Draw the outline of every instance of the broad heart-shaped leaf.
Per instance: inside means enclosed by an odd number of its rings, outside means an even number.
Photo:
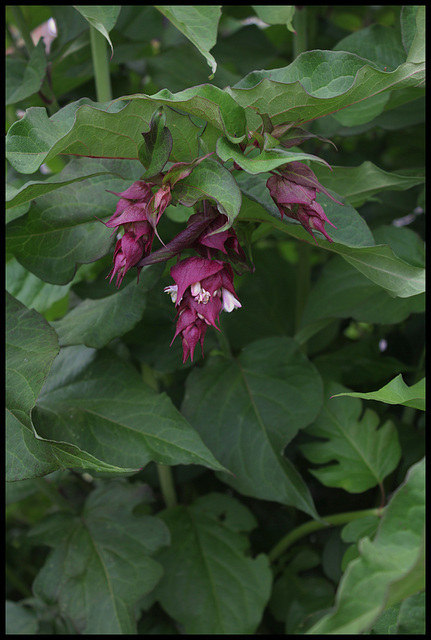
[[[404,297],[414,296],[425,291],[425,270],[409,264],[397,256],[388,245],[375,245],[373,237],[363,218],[350,206],[346,204],[342,207],[323,194],[318,194],[317,200],[322,206],[327,217],[338,229],[330,228],[330,235],[335,242],[329,243],[319,232],[315,232],[316,243],[319,247],[339,254],[365,276],[393,296]],[[277,228],[301,240],[311,242],[311,237],[300,224],[285,217],[282,221],[277,207],[273,202],[265,185],[269,174],[260,174],[252,177],[245,174],[235,177],[243,194],[260,206],[255,206],[248,202],[239,215],[241,219],[268,222]],[[335,198],[340,199],[339,194],[334,194]]]
[[[115,25],[122,6],[114,6],[110,5],[104,6],[75,6],[74,7],[89,23],[92,26],[100,32],[107,40],[111,48],[111,58],[113,54],[113,48],[112,43],[109,37],[109,33]]]
[[[138,159],[143,132],[148,131],[151,118],[156,108],[162,105],[173,108],[166,110],[167,124],[173,138],[173,147],[170,161],[192,161],[197,156],[199,127],[193,124],[187,114],[199,117],[233,141],[241,142],[245,138],[246,120],[244,109],[226,92],[213,85],[204,84],[174,94],[165,89],[154,95],[136,94],[107,103],[96,103],[84,98],[61,109],[49,119],[45,109],[38,107],[29,108],[23,118],[11,125],[6,138],[6,155],[13,167],[21,173],[33,173],[45,162],[60,154],[105,158]]]
[[[138,516],[133,514],[133,508],[145,499],[145,487],[112,480],[105,485],[101,484],[89,494],[80,516],[63,513],[49,515],[32,529],[30,540],[54,547],[33,584],[35,596],[51,605],[55,604],[61,609],[61,614],[78,634],[137,634],[134,606],[137,601],[151,591],[159,581],[163,572],[161,565],[150,556],[169,543],[169,532],[166,526],[160,519],[144,515]]]
[[[293,152],[286,149],[279,148],[266,151],[264,150],[257,156],[250,157],[244,154],[238,146],[224,138],[220,138],[217,143],[217,155],[223,162],[232,159],[245,171],[249,174],[254,175],[261,173],[269,172],[287,163],[295,161],[310,160],[328,166],[325,160],[310,154],[299,152]]]
[[[12,104],[20,101],[39,91],[43,82],[46,71],[46,60],[44,43],[42,38],[41,38],[30,56],[29,60],[22,60],[7,54],[6,59],[6,105]]]
[[[395,469],[401,456],[401,452],[396,429],[390,421],[379,427],[379,417],[374,411],[366,409],[362,416],[362,401],[355,399],[337,399],[330,397],[343,390],[339,385],[331,385],[324,391],[327,399],[320,415],[306,430],[307,434],[325,439],[317,442],[300,445],[300,449],[309,461],[318,464],[327,464],[322,468],[309,470],[325,486],[342,488],[350,493],[360,493],[381,483],[387,475]]]
[[[265,71],[256,71],[249,74],[233,87],[226,89],[238,104],[246,108],[248,128],[256,130],[262,122],[259,114],[269,114],[274,125],[289,121],[299,120],[305,122],[333,113],[357,103],[371,99],[383,92],[421,86],[424,79],[424,62],[405,62],[392,72],[383,71],[365,59],[347,52],[317,50],[302,53],[287,67]],[[375,118],[385,107],[384,99],[377,108],[372,110],[370,117]],[[352,114],[351,126],[356,123],[357,111]]]
[[[8,251],[14,254],[20,263],[44,281],[54,284],[66,284],[73,278],[78,264],[92,262],[107,254],[113,242],[112,233],[99,219],[106,218],[114,213],[118,198],[107,190],[121,192],[142,174],[142,165],[138,162],[125,162],[110,160],[94,160],[84,159],[67,166],[63,172],[65,178],[73,178],[75,171],[82,174],[86,166],[105,170],[102,175],[97,175],[84,181],[70,184],[38,198],[31,206],[27,214],[9,223],[7,230]]]
[[[161,6],[155,6],[171,23],[187,37],[206,59],[214,74],[217,68],[217,64],[214,58],[209,52],[212,47],[216,44],[219,19],[221,15],[221,6],[190,6],[165,5]]]
[[[106,463],[121,467],[143,467],[151,461],[169,465],[186,464],[198,464],[217,470],[227,470],[215,458],[203,443],[200,437],[174,406],[168,396],[156,393],[145,384],[133,366],[121,360],[108,351],[95,351],[82,347],[68,347],[61,350],[39,398],[34,414],[35,428],[42,437],[55,441],[71,443]]]
[[[403,191],[424,182],[424,175],[404,175],[397,172],[386,172],[367,160],[357,167],[343,167],[333,166],[333,171],[323,166],[312,167],[319,180],[328,188],[343,196],[345,200],[353,207],[358,207],[370,199],[377,193],[388,190],[393,191]]]
[[[317,516],[308,488],[289,460],[283,456],[284,449],[297,433],[311,423],[319,413],[322,401],[322,382],[317,372],[292,339],[281,337],[262,339],[247,345],[237,359],[210,356],[203,369],[194,369],[188,377],[182,411],[202,436],[203,440],[217,458],[233,473],[234,477],[221,474],[220,478],[242,494],[293,506],[316,518]]]
[[[335,609],[318,621],[307,633],[324,635],[331,634],[361,634],[369,629],[385,609],[424,589],[425,587],[424,566],[425,486],[425,465],[424,459],[410,468],[403,484],[399,487],[386,508],[376,535],[373,541],[364,537],[359,544],[360,557],[352,561],[348,566],[342,578],[337,591]]]
[[[365,393],[351,392],[336,393],[333,397],[347,396],[351,397],[374,400],[391,404],[398,404],[425,411],[425,378],[410,387],[405,384],[401,374],[377,391]]]
[[[45,441],[35,432],[32,420],[33,409],[44,380],[48,374],[53,360],[58,352],[58,339],[54,331],[38,313],[25,307],[11,296],[6,294],[7,353],[6,434],[7,451],[6,462],[6,480],[13,481],[42,476],[60,468],[75,467],[121,473],[134,470],[121,468],[99,461],[73,444]]]
[[[173,197],[183,205],[190,207],[201,199],[206,199],[215,200],[217,207],[220,212],[228,217],[228,223],[223,227],[218,230],[219,232],[230,226],[238,215],[241,205],[241,193],[235,180],[227,169],[218,162],[210,158],[208,158],[195,167],[190,175],[176,184],[172,193]]]
[[[157,555],[157,560],[164,566],[164,575],[156,589],[156,597],[167,613],[183,625],[185,634],[253,634],[257,628],[270,595],[272,576],[267,557],[262,554],[254,558],[247,556],[248,539],[240,533],[244,528],[240,526],[231,526],[232,518],[221,518],[234,508],[236,503],[239,510],[244,511],[245,507],[229,496],[218,495],[217,510],[210,509],[204,500],[198,500],[190,506],[180,506],[163,511],[158,516],[169,528],[172,542],[170,547]]]
[[[117,293],[107,297],[94,300],[88,299],[75,307],[65,316],[61,320],[51,323],[59,337],[60,346],[83,344],[89,347],[100,348],[104,347],[113,339],[123,335],[134,327],[141,318],[144,312],[146,304],[146,293],[157,283],[163,270],[163,264],[146,266],[139,276],[139,283],[132,282]]]

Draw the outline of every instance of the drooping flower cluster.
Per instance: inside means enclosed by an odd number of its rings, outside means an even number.
[[[215,322],[219,320],[219,314],[222,310],[229,312],[241,306],[236,294],[233,284],[233,271],[230,265],[220,260],[213,260],[202,257],[189,257],[177,263],[171,268],[170,273],[176,284],[164,288],[165,292],[170,294],[172,300],[178,309],[176,330],[172,343],[177,336],[181,335],[183,350],[183,364],[190,357],[192,361],[195,348],[200,341],[203,356],[203,343],[207,327],[211,325],[218,329]]]
[[[272,198],[278,208],[282,219],[285,214],[289,217],[300,222],[307,232],[311,234],[314,239],[313,229],[320,231],[329,242],[333,241],[324,228],[325,222],[336,228],[334,224],[328,219],[321,205],[316,202],[316,192],[323,192],[339,204],[343,204],[334,199],[318,181],[313,171],[301,162],[294,161],[285,165],[279,169],[280,174],[273,174],[266,183]]]
[[[116,286],[120,286],[126,272],[133,267],[144,257],[150,254],[157,224],[162,214],[171,201],[170,188],[162,187],[153,195],[152,191],[153,183],[139,180],[133,183],[129,188],[122,192],[111,192],[120,198],[115,211],[106,226],[118,231],[119,227],[123,227],[124,233],[117,241],[114,252],[114,265],[109,274],[110,282],[117,273]],[[138,268],[138,278],[142,267]]]
[[[115,275],[117,288],[121,285],[125,275],[131,268],[136,268],[138,275],[144,266],[178,257],[178,262],[169,270],[174,282],[163,290],[171,296],[176,308],[176,330],[171,344],[180,335],[183,349],[183,363],[194,357],[196,346],[200,343],[203,355],[204,338],[209,325],[218,330],[219,316],[222,311],[229,312],[241,307],[233,282],[235,272],[239,274],[250,269],[244,252],[227,216],[209,202],[203,199],[202,209],[190,216],[186,227],[166,244],[160,240],[157,227],[163,213],[174,197],[175,201],[190,206],[201,200],[201,194],[206,194],[205,172],[200,171],[198,179],[187,180],[191,173],[214,152],[196,158],[191,162],[177,162],[164,171],[172,152],[172,136],[167,128],[165,115],[159,109],[150,121],[150,132],[143,134],[145,142],[139,153],[139,158],[146,169],[143,179],[136,181],[124,192],[113,192],[119,199],[115,212],[105,225],[117,233],[113,267],[108,275],[111,283]],[[337,202],[320,184],[311,169],[302,163],[293,161],[273,170],[266,184],[282,218],[286,215],[300,222],[315,240],[312,230],[318,230],[332,243],[325,229],[325,222],[334,227],[327,217],[321,205],[316,202],[316,192],[323,192]],[[248,133],[248,141],[239,144],[239,150],[243,152],[250,143],[263,151],[277,143],[287,148],[300,144],[313,135],[289,123],[273,126],[269,117],[263,116],[262,132]],[[161,242],[161,248],[151,251],[155,234]],[[181,253],[192,250],[196,254],[181,260]],[[233,168],[242,169],[235,161]]]

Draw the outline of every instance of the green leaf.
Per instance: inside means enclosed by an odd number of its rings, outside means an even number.
[[[369,200],[376,194],[382,191],[404,191],[424,182],[424,175],[404,175],[398,172],[386,172],[368,160],[357,167],[344,167],[334,166],[332,172],[326,167],[320,166],[313,168],[318,180],[328,188],[338,193],[353,207],[357,208]]]
[[[289,121],[297,121],[306,122],[338,111],[356,103],[364,103],[365,109],[367,101],[384,92],[421,86],[424,79],[424,62],[406,62],[391,72],[380,70],[366,60],[354,54],[344,52],[316,50],[302,53],[289,65],[283,68],[252,72],[233,87],[226,89],[238,104],[246,108],[248,126],[251,131],[257,129],[261,123],[260,114],[266,114],[270,116],[274,125]],[[372,118],[382,111],[386,103],[383,99],[377,110],[373,109]]]
[[[212,159],[206,159],[193,169],[189,176],[177,182],[173,191],[173,197],[182,204],[188,207],[192,206],[201,199],[208,199],[215,200],[218,210],[228,217],[229,222],[224,226],[229,227],[238,215],[241,205],[241,193],[236,182],[229,171],[218,162]],[[224,227],[218,230],[220,231],[224,230]]]
[[[158,6],[154,7],[159,10],[174,26],[186,36],[206,59],[214,74],[217,68],[217,64],[214,58],[209,52],[216,43],[217,39],[218,24],[221,16],[221,6],[186,6],[168,5]]]
[[[425,61],[425,6],[417,6],[414,37],[410,47],[407,59],[408,62],[420,63]]]
[[[367,631],[375,622],[385,609],[424,589],[424,570],[425,478],[424,459],[410,468],[403,484],[399,487],[386,508],[374,540],[363,538],[359,545],[360,557],[350,563],[340,582],[333,611],[326,615],[309,630],[308,634],[359,634]]]
[[[285,24],[288,29],[293,32],[292,20],[295,13],[295,6],[260,6],[252,5],[253,10],[254,10],[259,18],[264,22],[270,25]]]
[[[335,400],[331,397],[339,390],[339,385],[331,386],[326,390],[329,397],[316,421],[306,429],[306,433],[325,440],[301,445],[300,449],[309,461],[325,466],[319,469],[310,469],[311,473],[326,486],[341,488],[352,493],[361,493],[381,483],[387,475],[395,469],[401,456],[401,451],[395,427],[390,421],[379,427],[379,417],[375,412],[368,409],[362,415],[362,403],[358,400]]]
[[[143,467],[151,461],[169,465],[184,464],[198,464],[217,470],[225,470],[224,466],[218,462],[202,442],[198,434],[175,408],[168,396],[156,393],[143,382],[133,366],[121,361],[109,351],[94,352],[83,347],[69,347],[62,350],[39,398],[35,415],[35,427],[42,437],[56,441],[71,443],[108,464],[121,467],[136,468]]]
[[[396,324],[403,321],[412,313],[419,313],[425,311],[425,293],[405,298],[395,298],[370,280],[339,256],[335,256],[324,265],[319,278],[312,286],[305,306],[301,323],[303,331],[306,326],[326,318],[353,318],[361,322],[389,324]]]
[[[12,480],[20,478],[33,463],[35,450],[37,449],[32,431],[31,414],[45,379],[59,350],[57,337],[54,331],[39,313],[28,309],[7,292],[6,294],[6,374],[7,378],[6,399],[6,439],[8,452],[6,461],[7,477]],[[52,470],[48,460],[39,463],[42,473]]]
[[[400,31],[393,28],[379,24],[372,24],[371,26],[358,30],[337,42],[333,50],[353,53],[374,63],[382,70],[386,68],[386,70],[392,71],[406,61],[406,54],[402,44]]]
[[[6,635],[36,635],[38,632],[38,621],[36,612],[18,602],[6,600],[5,621],[6,622],[5,631]]]
[[[91,25],[105,37],[111,48],[111,58],[113,54],[113,48],[112,43],[109,37],[109,33],[114,27],[121,9],[121,6],[114,6],[110,5],[102,6],[75,6],[74,7],[87,21]]]
[[[205,505],[205,501],[198,501],[187,507],[181,506],[160,512],[159,516],[169,528],[172,541],[171,546],[157,555],[164,568],[164,575],[156,590],[156,595],[161,605],[170,616],[183,625],[185,634],[253,634],[261,619],[270,594],[272,578],[267,557],[261,554],[254,558],[246,556],[248,539],[238,531],[238,526],[232,527],[232,520],[220,517],[223,512],[211,512]],[[239,509],[246,510],[241,504],[229,496],[219,496],[219,507],[225,502],[225,509],[231,510],[235,503]]]
[[[114,473],[135,471],[133,469],[120,468],[98,460],[73,444],[45,440],[37,433],[32,422],[34,406],[44,380],[47,376],[53,360],[58,352],[58,340],[54,331],[38,313],[29,310],[7,293],[6,323],[8,327],[7,338],[7,373],[8,385],[6,397],[7,412],[6,421],[7,455],[6,459],[7,481],[13,481],[42,476],[60,468],[83,468]]]
[[[251,157],[247,156],[240,150],[238,146],[224,138],[220,138],[217,143],[217,156],[224,162],[232,159],[245,171],[249,174],[254,175],[261,173],[269,172],[287,163],[295,161],[309,160],[323,164],[327,166],[327,163],[322,159],[316,156],[310,154],[299,152],[294,152],[279,148],[266,151],[264,149],[259,155]]]
[[[137,94],[107,103],[96,103],[84,98],[61,109],[49,119],[44,108],[31,107],[21,119],[13,123],[9,129],[6,141],[6,155],[13,167],[20,173],[34,173],[40,165],[60,154],[76,155],[97,158],[139,159],[138,150],[142,143],[142,131],[147,129],[155,109],[162,105],[178,109],[207,121],[230,140],[241,142],[245,137],[246,120],[244,111],[229,94],[214,86],[205,84],[173,94],[165,89],[154,95]],[[197,156],[199,128],[191,122],[187,115],[168,109],[166,113],[167,125],[173,137],[173,147],[170,161],[192,161]]]
[[[134,606],[137,601],[151,591],[160,580],[163,570],[159,563],[150,556],[169,543],[169,532],[163,522],[156,518],[143,515],[134,515],[133,508],[140,503],[145,495],[143,486],[111,481],[108,486],[100,485],[89,494],[80,516],[58,513],[50,515],[36,525],[30,533],[30,540],[54,547],[33,583],[34,595],[51,606],[55,603],[77,634],[137,634]]]
[[[16,58],[11,55],[6,55],[6,97],[5,104],[7,105],[16,103],[32,95],[40,90],[46,73],[46,60],[44,43],[42,37],[29,57],[29,61]]]
[[[194,369],[188,377],[182,411],[199,432],[207,445],[218,459],[233,473],[234,477],[224,474],[219,477],[242,494],[295,506],[313,517],[317,517],[308,488],[292,464],[283,454],[284,449],[298,432],[313,421],[321,408],[321,380],[315,369],[298,349],[298,345],[292,339],[279,337],[259,340],[246,346],[237,359],[228,359],[221,357],[210,357],[203,369]]]
[[[51,323],[58,335],[60,347],[81,344],[99,349],[107,345],[111,340],[124,334],[132,329],[142,317],[146,306],[146,293],[158,282],[164,267],[160,264],[144,267],[140,275],[139,283],[133,281],[116,294],[94,300],[87,299],[75,307],[61,320]]]
[[[121,192],[141,175],[142,167],[138,162],[132,163],[109,160],[85,160],[66,167],[62,173],[65,178],[73,177],[76,171],[81,174],[87,165],[104,170],[83,182],[78,182],[64,185],[59,189],[39,197],[31,206],[27,214],[9,223],[7,230],[8,251],[14,254],[21,264],[44,281],[54,284],[66,284],[72,280],[78,264],[92,262],[107,254],[112,244],[111,232],[98,218],[105,219],[114,213],[118,198],[108,191]]]
[[[410,387],[405,384],[401,374],[377,391],[365,393],[347,392],[336,394],[332,397],[348,396],[353,397],[384,402],[388,404],[395,404],[402,405],[425,411],[425,378]]]

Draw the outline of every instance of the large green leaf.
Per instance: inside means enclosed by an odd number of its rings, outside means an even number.
[[[216,43],[217,37],[218,25],[221,14],[221,6],[202,6],[165,5],[161,6],[155,6],[170,22],[186,36],[206,59],[214,74],[217,68],[217,64],[214,58],[209,52]]]
[[[169,543],[169,533],[164,523],[159,519],[143,515],[135,515],[132,510],[145,499],[145,486],[111,481],[106,486],[102,484],[89,494],[82,512],[79,516],[59,512],[48,516],[31,529],[30,539],[33,543],[46,544],[54,548],[33,583],[34,595],[51,606],[55,603],[62,612],[62,616],[75,632],[81,634],[137,634],[134,606],[137,601],[151,591],[160,580],[163,570],[159,563],[150,556]]]
[[[134,281],[129,284],[116,294],[95,300],[87,299],[75,307],[64,317],[60,320],[52,323],[59,337],[60,346],[83,344],[89,347],[100,348],[104,347],[113,339],[123,335],[134,327],[141,318],[144,312],[146,304],[146,294],[159,280],[163,268],[162,264],[144,267],[140,275],[138,284]]]
[[[315,422],[306,429],[306,434],[318,437],[319,441],[301,445],[300,449],[310,462],[326,466],[317,469],[313,468],[309,471],[326,486],[342,488],[352,493],[360,493],[381,483],[387,475],[395,469],[401,456],[401,451],[395,427],[390,421],[379,427],[379,416],[373,411],[368,409],[362,415],[362,404],[360,400],[329,398],[340,391],[339,385],[331,385],[325,392],[328,398],[321,413]]]
[[[6,401],[6,480],[13,481],[41,476],[60,468],[82,468],[121,473],[135,470],[122,468],[98,460],[75,445],[62,442],[52,442],[42,439],[34,428],[32,421],[34,406],[44,381],[58,352],[58,339],[54,331],[38,313],[25,307],[8,293],[6,299],[7,350],[6,369],[7,384]]]
[[[81,176],[86,166],[101,170],[98,175],[89,178],[83,182],[73,182],[38,198],[31,206],[27,214],[9,223],[7,227],[7,236],[8,250],[13,253],[20,263],[44,281],[54,284],[66,284],[72,279],[79,263],[88,263],[97,260],[108,252],[113,242],[111,231],[96,218],[105,219],[114,213],[118,198],[108,191],[121,192],[142,174],[142,165],[137,162],[124,162],[112,160],[94,160],[84,159],[67,166],[63,173],[65,178],[72,178],[77,171]]]
[[[379,401],[389,404],[399,404],[421,410],[425,412],[425,378],[410,387],[405,384],[401,374],[377,391],[365,393],[353,392],[346,392],[335,394],[333,397],[347,396],[352,397]]]
[[[172,109],[177,109],[205,120],[230,139],[240,141],[244,138],[246,123],[244,111],[227,92],[206,83],[174,94],[165,89],[154,95],[137,94],[107,103],[95,103],[85,98],[66,106],[49,118],[44,108],[34,107],[27,110],[23,118],[13,124],[8,131],[6,146],[7,158],[15,169],[22,173],[34,173],[42,163],[61,153],[89,157],[139,159],[139,148],[142,143],[142,133],[149,130],[149,124],[156,107],[163,105],[174,108],[166,110],[167,124],[173,138],[171,161],[190,161],[196,157],[198,133],[200,129],[191,123],[189,117]]]
[[[374,541],[364,537],[359,544],[360,557],[350,563],[340,582],[333,611],[326,615],[313,626],[307,633],[312,634],[361,634],[369,629],[385,609],[424,589],[425,585],[424,569],[425,483],[425,465],[423,459],[410,469],[403,484],[398,488],[385,510]]]
[[[380,70],[375,64],[354,54],[345,52],[316,50],[302,53],[289,65],[283,68],[252,72],[233,87],[226,89],[238,103],[246,109],[248,126],[252,130],[257,129],[262,121],[259,114],[267,114],[272,118],[273,124],[298,120],[305,122],[333,113],[357,103],[361,103],[361,108],[351,111],[350,126],[364,121],[362,111],[371,100],[373,106],[368,113],[368,118],[372,119],[381,113],[385,106],[387,99],[382,93],[404,88],[421,86],[424,80],[425,61],[405,62],[392,72]]]
[[[167,395],[156,393],[145,384],[132,366],[120,360],[110,352],[95,351],[81,347],[69,347],[62,350],[39,397],[34,417],[36,430],[45,439],[72,443],[106,463],[120,467],[135,468],[143,467],[151,461],[170,465],[185,464],[200,464],[216,470],[225,470],[203,443],[199,435],[176,409]]]
[[[398,172],[388,172],[381,169],[368,160],[357,167],[344,167],[334,166],[332,171],[321,165],[312,168],[320,182],[330,189],[343,196],[346,202],[357,208],[381,191],[403,191],[424,182],[424,175],[403,174]]]
[[[262,555],[252,558],[246,555],[248,540],[242,533],[254,528],[250,513],[235,499],[227,495],[209,494],[186,507],[180,506],[166,510],[159,514],[170,530],[172,542],[171,546],[157,555],[164,568],[164,575],[156,590],[157,597],[161,605],[175,620],[183,625],[185,634],[253,634],[261,619],[270,594],[272,576],[266,556]]]
[[[312,286],[303,312],[302,323],[303,328],[308,325],[324,318],[353,318],[362,322],[390,324],[397,324],[412,314],[425,311],[425,293],[405,298],[395,298],[365,276],[339,256],[334,256],[323,268],[319,278]]]
[[[188,377],[182,411],[202,436],[203,440],[219,460],[232,472],[235,476],[220,475],[222,479],[241,493],[294,506],[315,517],[317,516],[307,486],[289,460],[283,456],[283,450],[298,432],[313,421],[320,409],[322,398],[321,380],[315,369],[298,349],[298,345],[291,339],[279,337],[259,340],[248,345],[237,358],[211,357],[203,369],[194,369]]]

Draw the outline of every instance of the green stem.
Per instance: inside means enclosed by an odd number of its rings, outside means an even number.
[[[307,41],[307,9],[304,5],[301,9],[296,9],[293,19],[293,25],[296,32],[293,39],[293,50],[295,59],[301,52],[307,51],[308,46]]]
[[[157,464],[157,469],[160,486],[166,507],[172,507],[177,505],[177,500],[175,488],[173,480],[172,471],[171,467],[163,464]]]
[[[90,26],[91,47],[96,89],[97,102],[109,102],[112,98],[111,84],[110,79],[108,55],[107,48],[107,41],[101,33],[91,25]]]
[[[310,521],[303,524],[290,532],[278,542],[268,554],[269,561],[273,562],[283,553],[298,540],[318,530],[331,526],[343,525],[357,519],[372,515],[380,517],[382,514],[382,509],[378,508],[374,508],[360,511],[348,512],[326,516],[323,521]]]

